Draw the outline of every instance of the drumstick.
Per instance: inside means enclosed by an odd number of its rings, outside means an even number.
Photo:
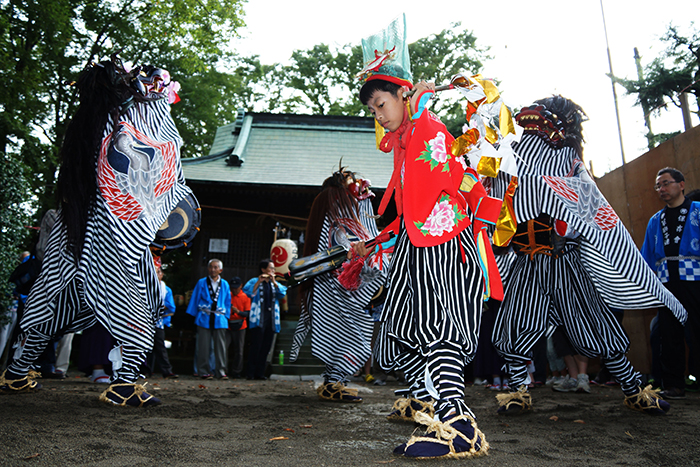
[[[456,87],[462,87],[462,85],[456,84],[450,84],[448,85],[444,85],[438,86],[433,90],[437,92],[441,91],[453,89]],[[403,95],[404,98],[409,97],[415,94],[416,91],[415,88],[411,90],[404,92]]]

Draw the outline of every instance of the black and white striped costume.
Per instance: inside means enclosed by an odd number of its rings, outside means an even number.
[[[191,192],[184,182],[179,155],[182,142],[172,119],[167,98],[135,104],[119,117],[118,131],[112,136],[113,123],[111,117],[103,133],[103,142],[96,168],[98,191],[95,202],[90,208],[82,255],[78,265],[69,249],[65,224],[61,220],[54,226],[46,251],[41,273],[29,296],[21,325],[22,333],[19,342],[26,338],[24,345],[19,345],[10,369],[14,374],[25,374],[53,335],[83,330],[98,320],[117,340],[119,346],[109,354],[115,371],[113,378],[134,383],[145,355],[153,346],[154,328],[161,302],[159,285],[149,247],[157,231],[180,200]]]
[[[371,269],[364,265],[361,286],[355,291],[348,290],[341,285],[335,273],[329,273],[316,276],[306,304],[302,303],[302,310],[292,345],[290,360],[296,361],[301,347],[309,331],[311,331],[312,354],[324,362],[326,366],[323,376],[326,383],[345,383],[348,377],[360,369],[371,356],[371,341],[373,322],[371,316],[364,311],[371,300],[386,282],[388,267],[388,263],[384,256],[381,270],[376,266]],[[352,219],[356,217],[360,221],[363,232],[353,232],[359,236],[358,240],[368,240],[378,235],[374,214],[370,198],[358,200],[358,213],[340,212],[338,217],[353,223]],[[326,214],[320,235],[318,251],[323,251],[337,242],[350,244],[345,235],[347,225],[341,227]]]
[[[412,244],[402,223],[392,260],[389,292],[382,313],[380,335],[377,340],[376,359],[386,371],[402,370],[410,385],[407,390],[396,392],[400,395],[409,395],[423,401],[435,400],[439,402],[436,411],[443,417],[452,407],[460,414],[473,415],[464,401],[464,368],[473,358],[477,348],[483,299],[483,277],[479,267],[471,225],[450,241],[431,247],[417,247]],[[466,254],[463,261],[461,250]]]
[[[518,225],[544,214],[567,223],[569,227],[580,234],[575,240],[568,239],[563,251],[557,259],[541,254],[517,256],[511,265],[505,287],[505,295],[492,336],[495,347],[505,359],[511,386],[517,389],[527,379],[526,362],[533,345],[550,324],[563,325],[572,344],[579,354],[590,357],[599,356],[627,394],[635,393],[641,381],[624,354],[630,345],[627,336],[612,314],[610,307],[625,309],[643,309],[665,305],[672,309],[679,319],[684,320],[685,311],[677,300],[666,290],[647,266],[628,233],[583,166],[574,148],[567,146],[556,150],[540,135],[526,132],[515,149],[521,159],[518,163],[519,176],[513,204]],[[510,178],[501,174],[493,181],[492,196],[504,196]]]

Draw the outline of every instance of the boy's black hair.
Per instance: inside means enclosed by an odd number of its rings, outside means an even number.
[[[384,91],[396,95],[401,86],[392,82],[379,79],[376,79],[365,82],[360,91],[360,99],[363,105],[367,105],[368,102],[377,91]]]

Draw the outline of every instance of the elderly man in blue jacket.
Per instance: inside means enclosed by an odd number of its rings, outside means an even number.
[[[227,363],[226,335],[228,328],[228,320],[230,316],[231,302],[230,286],[226,280],[220,276],[224,266],[220,259],[211,259],[208,264],[208,276],[199,280],[194,290],[188,306],[187,313],[195,317],[195,323],[197,327],[197,366],[202,379],[213,379],[214,375],[209,360],[211,343],[213,339],[216,367],[216,375],[223,380],[229,379],[226,373]]]

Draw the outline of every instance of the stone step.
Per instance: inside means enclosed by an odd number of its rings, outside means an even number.
[[[280,332],[277,334],[275,344],[272,360],[272,374],[281,375],[319,375],[325,370],[325,365],[317,358],[311,354],[310,336],[309,335],[299,350],[298,359],[293,363],[289,362],[289,357],[293,341],[293,336],[297,326],[297,321],[293,320],[282,320]],[[280,366],[278,358],[281,349],[284,351],[284,364]]]
[[[298,364],[285,364],[284,365],[274,364],[272,366],[272,375],[321,375],[325,369],[325,365],[320,365],[306,364],[302,365]]]

